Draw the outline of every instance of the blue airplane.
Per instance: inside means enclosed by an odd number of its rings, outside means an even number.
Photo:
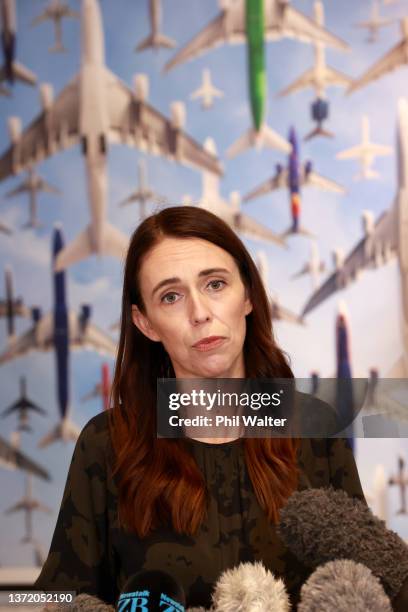
[[[40,449],[59,439],[64,441],[77,439],[80,430],[69,418],[70,403],[69,398],[69,364],[70,348],[77,349],[92,349],[104,354],[108,354],[112,356],[116,355],[116,342],[107,334],[90,322],[91,312],[91,305],[83,304],[78,314],[67,308],[65,281],[65,271],[53,272],[54,306],[53,311],[42,317],[41,308],[36,307],[32,309],[33,326],[25,333],[16,339],[0,356],[0,365],[25,354],[32,350],[40,350],[45,351],[54,349],[56,360],[57,388],[57,396],[60,415],[60,421],[39,443]],[[64,244],[62,230],[58,225],[54,230],[52,241],[53,265]]]
[[[275,175],[247,194],[243,199],[244,203],[253,199],[282,188],[287,188],[290,196],[291,213],[292,221],[290,226],[281,236],[285,239],[288,235],[295,234],[301,234],[312,237],[311,233],[300,225],[301,202],[301,187],[311,185],[321,189],[344,194],[344,189],[339,184],[314,172],[312,161],[307,161],[301,165],[299,158],[299,146],[296,132],[294,127],[290,127],[288,139],[292,148],[288,158],[288,162],[286,168],[277,163]]]

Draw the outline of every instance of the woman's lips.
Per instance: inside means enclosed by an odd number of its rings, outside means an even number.
[[[212,337],[205,338],[193,345],[193,348],[203,352],[211,350],[220,346],[226,339],[225,337],[211,336]]]

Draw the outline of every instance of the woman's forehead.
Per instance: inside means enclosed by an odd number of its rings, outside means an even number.
[[[142,276],[148,275],[161,276],[166,272],[172,272],[173,276],[176,271],[178,276],[183,273],[190,274],[195,272],[198,274],[202,268],[224,267],[233,273],[238,270],[234,258],[226,251],[220,247],[206,240],[198,238],[179,238],[165,237],[147,253],[143,260],[141,272]]]

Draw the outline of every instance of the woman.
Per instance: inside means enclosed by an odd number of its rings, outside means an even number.
[[[276,575],[282,577],[295,604],[301,584],[309,573],[280,542],[275,530],[279,510],[294,490],[332,485],[364,500],[352,453],[344,439],[292,439],[288,438],[216,440],[156,439],[156,384],[158,378],[293,378],[286,357],[274,342],[268,299],[256,267],[240,239],[222,220],[201,208],[172,206],[144,220],[131,238],[125,266],[120,339],[112,389],[112,409],[89,420],[76,445],[49,554],[35,587],[43,589],[68,589],[93,594],[113,604],[127,578],[141,569],[167,571],[185,587],[188,606],[210,606],[211,591],[221,572],[242,562],[259,560]]]

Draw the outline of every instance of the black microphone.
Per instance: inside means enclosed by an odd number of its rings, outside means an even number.
[[[375,516],[367,506],[357,499],[348,496],[346,491],[330,488],[324,489],[310,489],[294,492],[280,512],[280,522],[277,527],[277,531],[286,545],[298,559],[308,566],[314,568],[326,562],[338,559],[350,559],[368,567],[381,581],[385,591],[392,601],[393,609],[402,612],[408,611],[408,545],[394,532],[387,529],[384,522]]]
[[[183,588],[175,579],[165,572],[156,570],[143,570],[127,580],[118,599],[116,607],[117,612],[185,612],[185,596]]]
[[[334,612],[381,612],[392,612],[391,603],[379,581],[365,565],[346,559],[331,561],[322,566],[318,567],[303,585],[300,593],[301,599],[296,612]]]

